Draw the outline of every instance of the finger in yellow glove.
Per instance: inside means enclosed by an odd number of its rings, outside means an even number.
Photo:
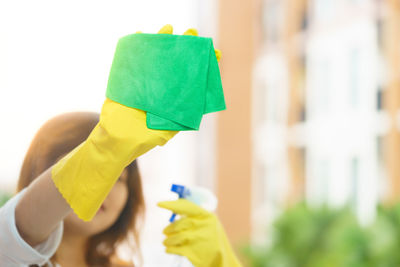
[[[161,28],[158,33],[161,34],[173,34],[173,29],[172,25],[168,24]],[[198,32],[196,29],[192,28],[186,30],[183,35],[187,35],[198,36]],[[215,51],[216,57],[218,62],[219,62],[222,56],[222,54],[220,50],[218,49],[213,50]],[[138,32],[136,33],[140,33],[142,32]]]
[[[223,227],[216,215],[205,210],[192,202],[185,199],[179,199],[175,201],[166,201],[158,203],[158,206],[172,211],[182,216],[182,218],[172,223],[165,228],[163,232],[166,236],[164,243],[167,253],[177,254],[187,257],[195,267],[233,267],[242,266],[236,257],[228,240]]]

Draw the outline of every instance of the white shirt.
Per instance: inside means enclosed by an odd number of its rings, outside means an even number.
[[[62,267],[58,264],[56,262],[54,266],[49,259],[53,256],[61,242],[63,233],[63,224],[62,220],[57,227],[50,235],[47,240],[36,246],[32,247],[22,239],[17,229],[15,221],[15,209],[19,200],[26,191],[26,188],[20,192],[8,201],[5,205],[0,208],[0,267],[24,267],[35,264],[41,266],[47,263],[49,266]],[[144,251],[146,264],[144,266],[172,266],[191,267],[193,266],[186,258],[164,253],[164,246],[159,245],[155,246],[160,250],[151,247]],[[154,254],[159,255],[154,258]]]
[[[61,221],[55,230],[50,235],[48,239],[34,247],[32,247],[22,239],[17,229],[15,221],[15,209],[19,200],[27,190],[25,188],[7,202],[4,206],[0,208],[0,266],[5,267],[11,267],[28,266],[34,264],[41,266],[47,263],[52,266],[49,260],[55,253],[61,241],[63,232],[63,222]]]

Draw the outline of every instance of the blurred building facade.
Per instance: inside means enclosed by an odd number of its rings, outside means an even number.
[[[286,206],[304,199],[311,204],[325,203],[334,206],[351,205],[362,223],[369,223],[374,217],[377,203],[392,203],[400,198],[400,140],[399,129],[400,87],[399,79],[400,67],[400,5],[399,1],[347,0],[334,1],[330,0],[263,0],[261,4],[262,37],[255,63],[253,85],[253,206],[253,236],[263,240],[265,228]]]

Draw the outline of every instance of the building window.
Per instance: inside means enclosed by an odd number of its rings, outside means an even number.
[[[384,93],[381,86],[379,86],[377,90],[376,103],[376,109],[380,111],[381,110],[383,110],[383,99]]]
[[[378,45],[381,49],[383,45],[383,20],[382,18],[378,18],[376,21],[377,35],[377,39]]]
[[[304,104],[302,104],[300,108],[299,121],[301,122],[305,122],[307,118],[306,108]]]
[[[350,52],[350,56],[349,69],[350,67],[349,75],[350,75],[349,79],[350,83],[349,98],[350,106],[354,108],[358,106],[359,102],[360,95],[359,80],[360,76],[359,73],[360,63],[359,65],[360,60],[359,51],[358,49],[354,49]]]
[[[301,31],[304,31],[304,33],[307,29],[309,24],[309,18],[307,10],[307,8],[305,12],[303,12],[301,20]]]
[[[376,149],[377,161],[379,166],[383,166],[384,160],[384,143],[383,138],[382,136],[378,136],[376,139]]]
[[[274,122],[278,123],[279,121],[279,88],[278,81],[274,80],[268,84],[269,86],[267,89],[267,99],[266,103],[267,103],[266,107],[267,119]]]
[[[329,191],[330,171],[330,163],[327,159],[323,159],[318,162],[317,171],[317,187],[318,193],[317,191],[318,198],[322,203],[326,203],[328,199]]]
[[[334,11],[333,9],[335,0],[314,0],[314,8],[315,16],[317,19],[318,20],[325,20],[330,19]]]
[[[323,61],[316,65],[314,69],[314,73],[311,78],[315,80],[313,88],[313,107],[314,105],[313,112],[315,114],[328,113],[330,108],[331,100],[330,101],[331,93],[331,67],[330,63],[326,61]]]
[[[280,1],[273,1],[269,0],[271,1],[264,1],[264,9],[263,16],[262,18],[265,31],[264,34],[265,35],[267,40],[271,42],[275,42],[279,40],[280,36],[280,33],[282,29],[283,15],[284,17],[282,2]]]
[[[351,180],[351,189],[350,204],[354,210],[356,210],[358,206],[358,196],[359,176],[359,158],[357,157],[353,157],[351,160],[350,172]]]

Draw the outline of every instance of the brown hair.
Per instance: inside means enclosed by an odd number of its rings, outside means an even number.
[[[20,191],[27,186],[37,177],[43,172],[54,164],[62,155],[66,154],[81,143],[86,140],[92,130],[99,121],[99,114],[90,112],[73,112],[59,115],[49,120],[39,129],[31,143],[23,162],[17,187],[17,191]],[[137,164],[135,159],[127,168],[128,177],[127,181],[128,189],[128,197],[127,202],[119,217],[113,225],[101,233],[95,235],[90,238],[87,244],[86,263],[91,266],[110,266],[112,258],[116,258],[116,248],[118,244],[125,242],[130,245],[133,253],[141,259],[139,243],[139,220],[143,219],[144,211],[144,201],[140,176]]]

